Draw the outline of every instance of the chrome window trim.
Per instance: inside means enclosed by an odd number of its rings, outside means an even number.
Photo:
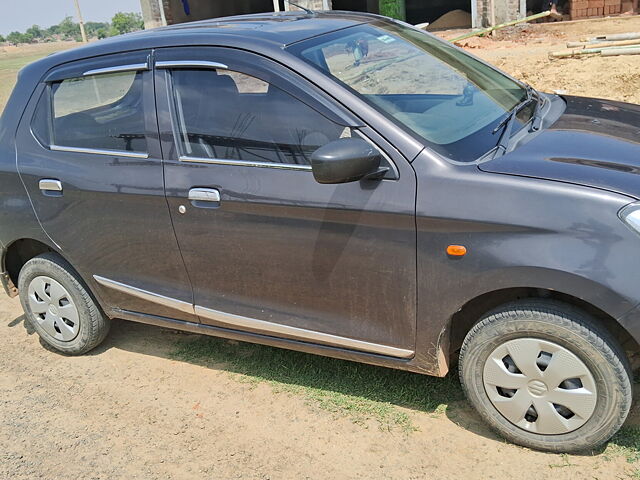
[[[168,297],[99,276],[92,275],[96,282],[108,288],[170,308],[212,320],[221,324],[228,328],[248,333],[254,333],[247,330],[256,330],[265,335],[273,336],[277,338],[288,338],[281,335],[293,337],[298,340],[316,344],[325,345],[398,358],[407,359],[414,356],[415,351],[320,332],[251,318],[219,311],[196,305]]]
[[[145,290],[134,287],[96,275],[92,275],[96,282],[108,288],[145,300],[176,310],[191,314],[195,314],[195,312],[193,304],[168,297]]]
[[[155,68],[161,69],[180,68],[198,68],[221,69],[228,69],[230,68],[226,65],[218,62],[194,60],[177,60],[173,61],[155,61]]]
[[[192,163],[216,164],[223,165],[229,165],[253,167],[266,168],[270,168],[286,170],[312,171],[312,167],[309,165],[287,164],[271,162],[266,162],[223,159],[212,159],[188,156],[180,156],[178,161]]]
[[[149,154],[140,152],[133,152],[116,150],[96,149],[88,148],[72,147],[62,146],[53,144],[49,146],[50,150],[54,151],[78,153],[96,154],[101,155],[124,157],[135,158],[141,158],[145,159],[149,158]]]
[[[141,63],[137,64],[133,64],[123,65],[94,69],[86,71],[81,75],[87,76],[103,74],[124,72],[131,71],[138,71],[149,70],[149,66],[148,63]]]

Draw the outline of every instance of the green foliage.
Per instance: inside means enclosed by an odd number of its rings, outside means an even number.
[[[108,35],[108,31],[110,27],[110,24],[106,22],[85,22],[85,30],[89,38],[95,37],[100,38],[104,38]],[[101,31],[103,35],[101,37],[100,33]]]
[[[112,34],[124,34],[143,29],[144,25],[141,14],[132,12],[127,13],[119,12],[114,15],[111,22],[112,28]]]
[[[32,38],[37,39],[42,38],[44,33],[42,29],[37,25],[33,25],[33,26],[28,29],[27,29],[25,33],[32,36]]]
[[[75,23],[71,17],[67,15],[58,25],[58,34],[62,36],[66,40],[74,39],[81,36],[79,24]]]
[[[380,14],[386,16],[404,21],[406,18],[406,11],[405,0],[379,0],[379,10]]]
[[[6,39],[10,43],[16,45],[23,43],[31,43],[33,40],[33,36],[26,33],[22,33],[15,31],[9,34]]]
[[[81,41],[81,32],[79,24],[75,22],[71,16],[67,16],[59,23],[46,28],[34,25],[27,29],[24,33],[15,31],[10,33],[6,38],[0,36],[0,44],[5,41],[16,45],[22,43],[30,43],[34,41],[43,42],[48,42],[60,40],[70,40]],[[106,22],[85,22],[85,28],[88,38],[97,38],[99,39],[143,29],[144,26],[141,14],[131,12],[127,13],[119,12],[113,18],[113,24]]]

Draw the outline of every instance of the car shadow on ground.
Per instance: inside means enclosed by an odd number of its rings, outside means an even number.
[[[465,400],[455,369],[442,379],[404,371],[369,365],[272,347],[188,333],[120,320],[114,320],[109,334],[104,343],[85,355],[100,355],[112,348],[128,351],[138,354],[181,361],[215,370],[243,376],[244,380],[271,383],[275,385],[290,386],[302,394],[307,388],[326,396],[336,395],[405,408],[415,412],[432,415],[444,413],[448,419],[461,428],[489,439],[504,442],[502,438],[491,430]],[[9,323],[9,327],[22,326],[29,335],[36,332],[22,314]],[[640,424],[638,405],[635,401],[625,426],[637,428]],[[596,455],[604,451],[606,445],[595,451],[585,453],[585,455]],[[54,353],[59,353],[40,340],[41,346]],[[640,385],[635,384],[635,399],[640,393]]]

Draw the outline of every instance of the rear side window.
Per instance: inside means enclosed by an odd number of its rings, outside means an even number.
[[[41,98],[32,123],[33,132],[41,142],[60,147],[145,153],[147,149],[145,134],[142,72],[130,71],[72,78],[51,84]]]
[[[174,110],[182,155],[196,158],[230,160],[256,163],[273,163],[309,166],[311,154],[321,146],[345,136],[350,136],[350,131],[334,123],[309,106],[273,85],[240,72],[190,69],[180,69],[172,72]]]

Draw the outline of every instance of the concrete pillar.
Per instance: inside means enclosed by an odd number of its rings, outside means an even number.
[[[145,29],[157,28],[158,27],[163,26],[164,22],[163,23],[164,13],[160,7],[162,0],[140,0]]]

